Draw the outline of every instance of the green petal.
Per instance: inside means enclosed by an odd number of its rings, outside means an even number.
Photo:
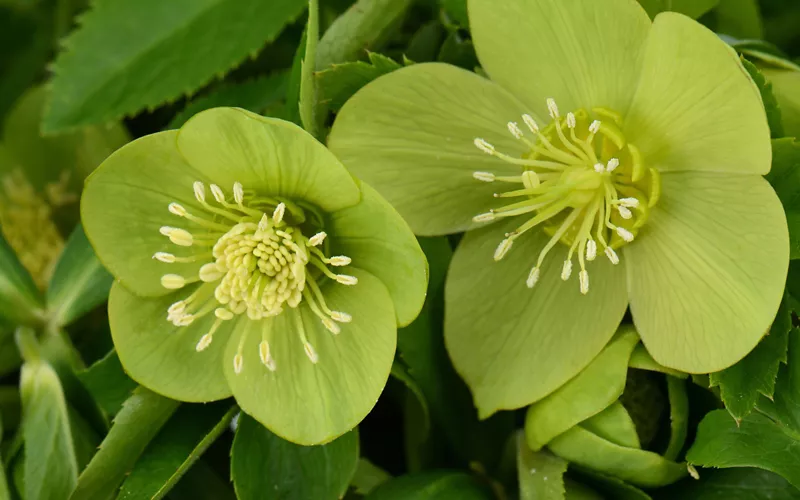
[[[703,373],[719,371],[739,361],[758,343],[773,321],[783,294],[789,259],[788,229],[782,207],[774,191],[763,178],[756,176],[731,176],[713,173],[685,172],[662,175],[662,200],[651,211],[650,218],[637,241],[623,248],[627,264],[631,310],[638,332],[651,355],[660,365],[691,373]]]
[[[343,254],[353,259],[354,266],[367,271],[381,280],[387,288],[394,303],[398,326],[406,326],[414,320],[422,308],[426,294],[428,278],[427,260],[409,227],[396,211],[371,187],[362,183],[362,201],[358,204],[331,215],[332,255]]]
[[[236,319],[222,323],[214,335],[214,342],[202,352],[197,352],[195,347],[202,336],[208,332],[214,320],[214,315],[210,314],[185,327],[177,327],[167,321],[167,308],[173,303],[185,297],[189,292],[182,291],[166,296],[151,299],[141,298],[125,288],[118,282],[114,282],[109,298],[109,320],[114,344],[120,360],[126,372],[137,382],[155,392],[173,399],[190,402],[207,402],[229,397],[231,393],[221,368],[226,341],[234,327],[240,330]]]
[[[607,0],[597,2],[552,0],[468,0],[471,31],[480,62],[493,80],[514,94],[542,116],[547,116],[545,99],[553,97],[564,113],[580,108],[603,106],[624,114],[629,105],[631,92],[639,75],[641,51],[651,24],[649,17],[635,0]]]
[[[359,279],[358,285],[350,287],[331,283],[323,289],[329,308],[348,312],[354,317],[351,323],[342,325],[341,332],[335,336],[325,329],[317,317],[303,304],[296,310],[288,310],[273,319],[246,323],[246,327],[236,331],[229,341],[224,360],[224,371],[238,403],[243,410],[282,438],[303,445],[321,444],[332,440],[356,426],[374,406],[388,378],[394,356],[396,341],[395,314],[387,288],[375,277],[364,271],[356,270],[351,273]],[[295,318],[297,311],[301,311],[307,338],[318,354],[319,362],[314,365],[306,355],[298,334]],[[270,353],[277,367],[272,372],[260,361],[259,346],[265,333],[269,341]],[[242,356],[242,373],[235,374],[233,360],[238,351]]]
[[[642,448],[640,443],[635,424],[630,415],[621,402],[616,401],[607,408],[593,417],[581,424],[581,427],[595,434],[600,437],[620,446],[631,448]]]
[[[447,348],[456,368],[471,388],[481,417],[485,417],[501,409],[515,409],[542,399],[583,370],[608,342],[619,325],[627,306],[624,265],[614,266],[603,258],[587,264],[592,287],[587,295],[581,295],[576,275],[566,283],[560,279],[562,261],[566,258],[567,247],[558,243],[544,261],[539,282],[533,290],[527,288],[525,282],[530,269],[548,238],[541,230],[521,237],[503,260],[494,263],[492,255],[503,236],[520,222],[511,220],[467,233],[454,255],[446,284],[445,333]]]
[[[625,123],[626,138],[638,147],[649,165],[662,171],[694,170],[764,174],[769,171],[771,160],[770,133],[765,112],[758,89],[739,61],[737,54],[711,31],[683,15],[667,12],[656,17],[646,48],[642,76]]]
[[[353,178],[331,152],[306,132],[292,123],[273,118],[268,118],[237,108],[215,108],[197,114],[180,129],[177,142],[180,152],[192,166],[222,186],[227,187],[238,181],[247,189],[257,189],[265,194],[286,197],[295,201],[303,200],[329,212],[353,205],[360,200],[360,192]]]
[[[159,296],[170,292],[160,285],[161,275],[175,273],[187,276],[195,275],[201,264],[166,264],[153,259],[155,252],[173,252],[180,255],[191,255],[191,249],[181,250],[158,231],[163,226],[187,227],[180,218],[168,212],[169,202],[178,202],[190,209],[199,207],[193,196],[192,183],[197,180],[208,181],[206,177],[195,171],[187,164],[175,146],[177,131],[167,131],[143,137],[123,147],[109,157],[87,180],[81,203],[82,219],[87,236],[104,266],[131,291],[142,296]]]
[[[496,186],[476,181],[472,176],[473,171],[491,171],[501,175],[519,175],[520,169],[480,152],[472,142],[479,136],[507,154],[522,156],[526,147],[510,135],[507,129],[507,121],[518,121],[527,108],[497,85],[473,73],[445,64],[432,63],[414,65],[393,72],[370,83],[346,103],[338,115],[329,138],[329,147],[355,175],[372,186],[395,207],[417,235],[437,235],[463,231],[472,226],[471,217],[494,206]]]
[[[592,362],[574,378],[541,401],[530,406],[526,415],[525,430],[528,445],[532,450],[537,451],[555,437],[581,422],[603,411],[621,396],[625,387],[629,358],[639,339],[632,327],[625,326]]]

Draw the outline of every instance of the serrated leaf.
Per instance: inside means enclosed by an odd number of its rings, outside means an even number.
[[[115,416],[124,403],[129,397],[138,384],[127,376],[115,351],[112,350],[103,358],[85,370],[78,372],[77,376],[98,404],[108,416]]]
[[[77,487],[70,497],[71,500],[100,500],[112,497],[145,448],[177,409],[179,402],[158,395],[140,386],[125,402],[108,434],[100,445],[100,449],[79,477]]]
[[[83,230],[82,226],[78,225],[68,240],[64,249],[57,263],[47,291],[47,301],[48,315],[56,325],[65,326],[82,316],[107,300],[113,278],[105,269],[97,258]]]
[[[710,374],[711,386],[719,386],[722,399],[727,409],[736,420],[740,420],[749,414],[755,406],[760,395],[772,398],[780,364],[787,362],[788,336],[791,329],[791,316],[787,301],[783,300],[776,318],[769,332],[749,355],[733,366],[720,372]]]
[[[40,295],[28,273],[22,265],[12,249],[0,233],[0,319],[4,319],[13,324],[35,324],[41,322],[43,318]]]
[[[517,469],[520,492],[520,500],[564,500],[566,493],[564,478],[568,465],[566,461],[545,450],[534,452],[527,445],[524,433],[520,432],[517,436]]]
[[[371,492],[364,500],[485,500],[489,500],[493,498],[488,489],[480,484],[477,479],[461,472],[439,471],[429,471],[399,477],[386,482]]]
[[[23,409],[23,430],[25,447],[24,478],[24,499],[29,500],[49,500],[66,499],[77,484],[78,467],[69,419],[67,406],[58,376],[48,363],[41,361],[31,361],[23,365],[20,381]]]
[[[193,100],[169,122],[168,129],[178,129],[192,116],[204,110],[223,106],[243,108],[256,113],[260,113],[269,106],[284,97],[286,90],[286,84],[288,72],[282,71],[268,76],[255,79],[246,82],[224,85],[208,94]]]
[[[228,427],[233,416],[240,410],[230,402],[222,401],[205,405],[183,405],[170,419],[153,440],[138,460],[130,474],[122,485],[118,500],[155,500],[163,498],[205,451]]]
[[[301,446],[281,439],[246,414],[241,414],[231,452],[231,474],[237,496],[241,500],[337,500],[343,496],[356,470],[359,453],[358,431],[354,430],[325,445],[313,446]]]
[[[318,83],[320,103],[327,105],[331,110],[338,112],[347,100],[351,97],[361,88],[378,77],[400,68],[400,64],[385,56],[375,53],[369,53],[370,63],[359,61],[333,65],[328,69],[318,72],[316,78]]]
[[[779,138],[784,136],[781,112],[778,102],[773,92],[772,86],[754,64],[741,57],[741,62],[752,78],[759,90],[765,109],[772,138]]]
[[[789,348],[787,358],[788,362],[780,367],[772,400],[761,396],[757,406],[760,411],[793,432],[800,436],[800,329],[794,328],[789,335]]]
[[[699,471],[700,477],[699,481],[692,478],[687,478],[673,485],[658,491],[654,498],[661,500],[690,499],[695,500],[800,500],[800,491],[793,486],[780,476],[771,472],[754,468],[720,469],[719,470],[705,469]]]
[[[51,102],[43,122],[43,131],[54,132],[96,123],[103,123],[164,103],[193,92],[216,76],[225,73],[278,35],[286,25],[298,17],[307,6],[304,0],[173,0],[142,0],[135,2],[120,0],[94,2],[93,9],[83,16],[80,27],[65,43],[67,50],[59,55],[54,66]]]
[[[773,156],[772,167],[766,178],[775,190],[783,205],[789,229],[790,243],[790,259],[800,259],[800,143],[792,138],[772,140]]]

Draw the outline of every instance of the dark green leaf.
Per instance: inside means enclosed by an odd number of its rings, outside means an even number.
[[[678,12],[694,19],[697,19],[720,4],[721,0],[638,0],[652,19],[661,12],[668,11]],[[723,2],[728,0],[722,0]]]
[[[12,249],[0,233],[0,317],[5,319],[14,324],[35,324],[41,322],[43,318],[40,295],[31,278],[20,262]]]
[[[728,410],[735,419],[740,420],[750,413],[761,395],[772,398],[780,364],[787,362],[788,337],[791,326],[791,316],[787,301],[783,300],[778,314],[769,332],[753,351],[742,360],[733,366],[720,372],[710,374],[710,381],[713,386],[719,386],[722,399]]]
[[[719,4],[715,11],[716,20],[716,24],[715,28],[717,32],[741,38],[750,39],[757,39],[764,38],[764,30],[757,0],[723,0]]]
[[[170,500],[237,500],[233,489],[227,478],[223,479],[220,476],[205,460],[201,458],[186,473],[178,482],[169,493]]]
[[[753,79],[759,90],[766,112],[769,126],[772,138],[779,138],[784,136],[781,112],[778,102],[773,92],[772,84],[766,80],[763,74],[759,71],[757,67],[746,59],[742,58],[741,61],[745,68]]]
[[[80,224],[69,238],[56,266],[47,291],[47,299],[48,315],[56,325],[65,326],[107,300],[113,278],[105,269],[97,258]]]
[[[318,83],[320,103],[326,105],[334,111],[338,112],[347,100],[355,94],[359,89],[380,76],[400,68],[401,66],[389,58],[375,53],[369,53],[370,63],[360,61],[334,65],[328,69],[318,72],[316,78]]]
[[[21,419],[21,400],[18,388],[14,386],[0,386],[0,418],[3,418],[0,422],[0,442],[2,442],[2,434],[16,430],[20,423]]]
[[[487,488],[482,485],[474,478],[464,473],[444,471],[430,471],[398,477],[382,484],[366,497],[366,500],[491,500],[492,496]]]
[[[258,113],[264,111],[267,107],[284,97],[286,89],[287,72],[281,72],[242,83],[225,85],[204,96],[194,99],[180,112],[171,120],[167,128],[172,129],[180,128],[189,118],[202,111],[221,106],[240,107]]]
[[[337,500],[343,496],[356,470],[359,454],[358,431],[354,430],[325,445],[307,447],[288,442],[275,435],[249,416],[241,414],[231,453],[231,475],[237,495],[240,500],[268,500],[272,499],[293,500]]]
[[[293,122],[298,125],[302,126],[300,114],[300,106],[301,84],[303,65],[303,59],[305,55],[305,49],[307,41],[307,29],[302,35],[300,43],[297,48],[287,82],[285,104],[285,119]]]
[[[743,419],[739,426],[725,410],[715,410],[707,415],[700,424],[695,442],[687,454],[687,461],[692,464],[707,467],[729,468],[734,467],[755,467],[774,472],[781,475],[796,487],[800,487],[800,434],[778,424],[760,413],[753,413]]]
[[[178,402],[158,395],[140,386],[133,392],[115,418],[113,426],[101,444],[99,450],[87,467],[80,475],[76,489],[70,498],[72,500],[100,500],[112,497],[143,451],[179,406]]]
[[[464,38],[458,31],[453,31],[446,38],[441,47],[437,58],[439,61],[454,65],[471,71],[479,65],[473,42]]]
[[[569,469],[570,475],[574,472],[582,483],[591,487],[600,493],[604,494],[604,498],[616,500],[651,500],[650,496],[640,489],[617,478],[603,474],[599,472],[571,465]],[[569,493],[569,484],[566,492],[568,493],[567,500],[570,500]]]
[[[81,26],[65,43],[67,50],[58,57],[54,69],[52,100],[42,126],[50,132],[74,128],[82,125],[107,122],[191,93],[216,76],[232,68],[277,36],[287,24],[297,18],[306,7],[306,0],[173,0],[166,3],[160,0],[120,1],[93,2],[93,8],[82,18]]]
[[[521,500],[564,500],[566,492],[564,480],[564,474],[567,470],[568,463],[562,459],[545,450],[534,452],[527,445],[524,433],[520,432],[517,437],[517,468]]]
[[[393,364],[391,370],[391,375],[404,384],[413,396],[421,411],[422,421],[422,428],[418,430],[421,436],[427,436],[430,431],[430,412],[428,404],[422,391],[416,381],[408,374],[407,369],[401,362],[396,360]]]
[[[358,494],[365,495],[369,493],[381,484],[391,479],[391,475],[365,458],[359,458],[358,465],[356,471],[351,481],[351,485]]]
[[[25,448],[24,483],[24,498],[28,500],[65,499],[77,484],[78,468],[70,425],[67,406],[58,376],[49,364],[43,361],[31,361],[23,365],[20,381],[23,409],[23,428]]]
[[[78,377],[94,398],[99,406],[110,416],[116,415],[124,403],[138,384],[126,375],[115,351],[111,351],[108,355],[95,363],[87,369],[78,373]]]
[[[10,327],[0,324],[0,378],[18,369],[21,364],[21,359],[16,347],[14,339],[13,331]]]
[[[301,70],[299,104],[300,116],[304,129],[313,136],[318,137],[317,106],[318,93],[314,76],[316,65],[317,44],[319,43],[319,15],[318,0],[309,0],[308,19],[306,30],[306,45]]]
[[[761,397],[757,406],[759,410],[792,431],[800,435],[800,329],[793,329],[789,336],[788,364],[780,366],[774,394],[772,399]]]
[[[655,497],[660,500],[673,500],[677,499],[698,500],[793,500],[800,499],[800,492],[779,475],[766,471],[754,468],[721,469],[720,470],[704,469],[699,471],[700,481],[691,478],[687,478],[671,486],[657,492]]]
[[[163,498],[185,473],[228,426],[238,408],[230,402],[222,401],[205,405],[183,405],[170,419],[148,446],[123,484],[117,500],[154,500]]]
[[[773,140],[773,159],[771,171],[766,177],[778,195],[783,205],[786,215],[789,228],[790,244],[790,258],[795,259],[800,258],[800,143],[791,138]]]
[[[466,0],[439,0],[440,3],[445,13],[461,28],[468,28],[469,24],[467,2]]]

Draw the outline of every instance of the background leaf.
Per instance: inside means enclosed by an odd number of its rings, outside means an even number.
[[[396,478],[384,483],[367,496],[365,500],[483,500],[490,500],[492,497],[487,488],[483,487],[476,479],[464,473],[444,471],[432,471],[408,475]]]
[[[697,19],[721,3],[728,0],[639,0],[640,4],[644,7],[652,19],[658,14],[665,11],[669,11],[678,12],[694,19]]]
[[[561,500],[565,498],[566,491],[563,477],[567,469],[568,463],[562,459],[545,450],[534,452],[527,445],[524,433],[520,432],[517,437],[517,467],[520,491],[520,500]]]
[[[115,351],[111,351],[108,355],[85,370],[81,371],[77,375],[80,380],[106,414],[113,417],[119,411],[123,404],[129,397],[138,384],[127,376]]]
[[[42,321],[43,316],[39,294],[30,276],[19,261],[11,248],[0,233],[0,318],[4,318],[10,322],[20,324],[35,324]]]
[[[308,500],[337,500],[343,496],[356,470],[359,454],[358,431],[354,430],[325,445],[306,447],[289,442],[278,437],[246,414],[241,414],[231,453],[231,475],[238,498],[242,500]]]
[[[191,93],[216,76],[225,72],[275,38],[286,25],[296,19],[307,6],[304,0],[175,0],[167,2],[159,0],[141,0],[136,2],[110,0],[94,3],[94,7],[81,19],[81,26],[65,43],[66,49],[55,62],[51,102],[43,123],[44,131],[53,132],[93,123],[104,123]]]
[[[386,56],[375,53],[369,53],[369,63],[361,61],[336,64],[316,74],[320,94],[319,99],[321,104],[327,105],[331,110],[338,112],[347,100],[354,95],[357,91],[376,78],[402,67],[402,66]]]
[[[771,171],[766,177],[778,195],[784,208],[789,228],[790,244],[790,258],[795,259],[800,258],[800,143],[791,138],[773,140],[773,159]]]
[[[800,499],[800,492],[779,475],[766,471],[754,468],[738,468],[721,470],[705,469],[699,471],[700,477],[699,481],[692,478],[687,478],[676,484],[659,491],[654,495],[657,500],[669,500],[680,499],[703,500],[791,500]]]

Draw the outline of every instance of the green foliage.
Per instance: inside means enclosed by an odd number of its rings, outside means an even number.
[[[0,233],[0,318],[13,323],[26,324],[34,324],[42,320],[41,301],[40,296],[30,276],[19,261],[11,248]]]
[[[780,198],[786,214],[790,238],[790,255],[792,259],[800,258],[800,143],[791,138],[773,140],[773,158],[772,169],[766,177]]]
[[[568,463],[562,459],[545,450],[533,451],[528,447],[524,433],[519,433],[516,440],[517,448],[517,470],[518,474],[521,500],[537,500],[541,499],[552,500],[564,500],[566,493],[563,475],[567,472]]]
[[[800,496],[800,492],[780,476],[771,472],[752,468],[745,468],[741,468],[716,470],[706,469],[700,471],[701,481],[689,478],[658,492],[656,500],[690,499],[695,500],[797,500]]]
[[[652,19],[659,13],[667,11],[679,12],[692,18],[696,19],[700,17],[721,4],[729,0],[638,0]]]
[[[478,482],[475,478],[463,473],[455,472],[434,471],[408,475],[387,481],[367,495],[366,500],[490,500],[492,497],[489,490]]]
[[[334,111],[338,112],[347,100],[361,88],[378,77],[400,68],[401,65],[386,57],[379,54],[370,52],[368,55],[369,63],[360,61],[336,64],[316,74],[320,91],[319,101],[327,106]]]
[[[771,134],[773,138],[783,137],[784,133],[781,117],[781,111],[776,98],[773,92],[772,84],[768,81],[755,65],[742,58],[742,63],[755,82],[761,95],[766,111]]]
[[[131,393],[138,385],[126,375],[115,351],[111,351],[103,359],[99,360],[87,369],[78,373],[78,377],[105,413],[110,416],[115,416]]]

